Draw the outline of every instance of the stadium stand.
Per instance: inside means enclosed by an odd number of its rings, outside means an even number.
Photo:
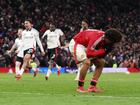
[[[48,23],[52,21],[55,23],[58,28],[62,29],[65,35],[68,42],[75,34],[79,32],[80,28],[80,24],[82,20],[86,18],[89,22],[89,25],[91,28],[105,30],[112,27],[117,29],[124,33],[124,38],[122,42],[117,45],[113,52],[107,55],[105,59],[107,60],[106,67],[112,67],[114,63],[121,67],[140,67],[140,42],[139,44],[140,36],[140,0],[60,0],[62,1],[56,0],[1,0],[0,3],[0,67],[9,67],[9,64],[14,62],[14,56],[16,55],[11,55],[12,59],[6,56],[5,52],[12,46],[16,37],[16,30],[20,27],[22,27],[23,22],[25,18],[31,18],[34,23],[34,27],[40,31],[40,37],[44,33],[47,28],[48,30]],[[63,51],[61,50],[59,54],[61,65],[62,66],[75,67],[75,63],[67,50],[63,49]],[[39,58],[40,62],[40,66],[48,66],[47,61],[47,57],[41,57],[39,53],[37,53],[37,57]]]

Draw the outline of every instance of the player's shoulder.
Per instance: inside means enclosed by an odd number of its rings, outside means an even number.
[[[22,34],[26,32],[26,30],[25,28],[22,32]]]
[[[15,43],[17,43],[21,41],[21,39],[17,38],[15,39]]]
[[[54,30],[58,32],[63,31],[61,29],[57,28]]]
[[[93,29],[88,29],[84,31],[87,32],[93,32],[101,34],[104,34],[105,32],[101,30]]]
[[[40,32],[36,29],[34,28],[33,28],[32,27],[32,31],[38,33]]]
[[[50,32],[49,28],[48,30],[44,31],[46,32]]]
[[[19,41],[19,38],[17,38],[16,37],[15,42]]]
[[[49,34],[51,31],[49,29],[45,31],[44,34]]]

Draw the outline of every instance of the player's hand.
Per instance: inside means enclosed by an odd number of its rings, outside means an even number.
[[[41,55],[44,56],[45,56],[45,52],[42,52]]]
[[[19,50],[16,50],[15,53],[18,54],[19,52]]]
[[[64,47],[66,46],[62,46],[58,48],[63,49],[66,48]]]
[[[11,51],[9,50],[6,52],[9,54],[11,54]]]

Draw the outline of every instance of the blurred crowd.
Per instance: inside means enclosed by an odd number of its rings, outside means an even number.
[[[95,29],[105,30],[112,27],[117,29],[121,31],[124,35],[124,37],[121,43],[117,44],[112,52],[108,54],[105,58],[107,67],[140,67],[140,41],[139,43],[140,37],[140,0],[0,0],[0,67],[9,67],[13,64],[15,55],[11,55],[10,57],[6,54],[6,50],[10,49],[13,44],[16,37],[16,33],[18,28],[23,26],[24,19],[29,18],[33,19],[34,26],[40,33],[40,38],[43,33],[47,30],[49,26],[49,22],[54,22],[57,28],[60,28],[65,34],[65,44],[67,44],[75,34],[79,32],[81,27],[81,21],[84,19],[88,20],[89,27]],[[60,62],[60,66],[76,67],[75,63],[70,54],[67,48],[62,48],[64,49],[60,49],[58,57]],[[40,62],[40,66],[48,66],[47,56],[45,57],[40,56],[39,51],[36,55]]]

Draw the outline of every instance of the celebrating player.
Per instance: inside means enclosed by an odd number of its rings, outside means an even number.
[[[58,70],[58,76],[60,73],[60,66],[57,66],[59,65],[55,62],[53,61],[57,61],[56,60],[58,53],[58,48],[61,47],[60,39],[63,38],[64,38],[64,34],[61,29],[56,28],[54,24],[52,23],[50,23],[50,27],[49,30],[46,31],[42,37],[45,41],[47,45],[47,53],[49,61],[49,65],[47,73],[45,77],[45,78],[47,81],[51,73],[51,69],[52,69],[54,62]]]
[[[19,50],[21,44],[21,40],[23,29],[21,28],[19,28],[17,33],[18,37],[18,38],[15,39],[15,43],[14,44],[10,50],[7,52],[10,54],[15,51],[16,55]],[[19,56],[17,56],[15,64],[15,70],[16,76],[18,74],[20,67],[20,66],[22,62],[23,56],[17,57]],[[16,52],[15,50],[16,48]],[[19,59],[20,59],[20,60],[19,61]]]
[[[36,42],[40,48],[40,49],[42,53],[42,55],[45,55],[45,53],[39,37],[39,32],[35,29],[33,28],[33,24],[31,20],[30,19],[26,19],[24,23],[25,29],[22,33],[22,44],[19,49],[19,52],[17,56],[23,56],[23,64],[19,72],[16,76],[16,79],[19,80],[22,76],[22,75],[28,64],[30,59],[35,52],[36,48]]]

